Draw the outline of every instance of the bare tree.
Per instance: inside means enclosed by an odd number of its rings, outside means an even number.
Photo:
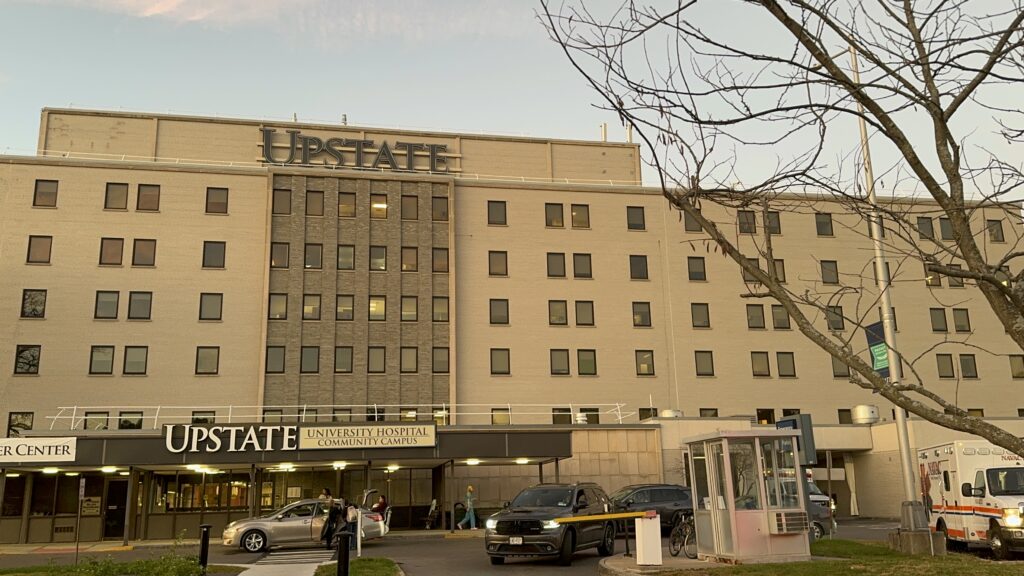
[[[814,320],[824,316],[830,329],[836,323],[871,324],[861,312],[847,318],[835,303],[844,298],[878,298],[867,273],[830,286],[787,288],[774,264],[770,215],[777,210],[812,212],[824,200],[867,221],[881,216],[887,253],[896,267],[886,282],[910,278],[922,282],[944,277],[978,291],[1018,348],[1024,349],[1024,271],[1011,273],[1023,256],[1018,195],[1024,182],[1021,166],[1005,151],[1024,138],[1020,98],[1024,77],[1024,7],[1021,0],[680,0],[662,8],[628,1],[604,15],[581,3],[554,6],[543,0],[541,19],[576,68],[601,97],[600,107],[613,111],[637,130],[669,204],[705,232],[709,244],[734,261],[748,281],[746,297],[777,300],[805,337],[852,370],[850,381],[931,422],[980,436],[1024,456],[1024,440],[969,414],[957,402],[936,392],[914,367],[917,358],[906,358],[910,374],[898,384],[878,375],[853,346],[850,334],[817,327]],[[897,193],[874,207],[859,182],[860,149],[854,126],[863,119],[881,161],[875,186]],[[750,243],[700,209],[707,202],[745,213],[748,223],[762,220],[767,230]],[[1012,223],[1005,249],[993,254],[982,238],[1005,234],[985,220],[995,210]],[[857,55],[865,76],[855,74],[850,55]],[[750,159],[772,157],[772,165],[764,169]],[[940,234],[935,234],[931,216],[939,216]]]

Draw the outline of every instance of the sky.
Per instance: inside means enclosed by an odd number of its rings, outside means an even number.
[[[614,115],[592,108],[595,97],[536,18],[537,3],[518,0],[434,1],[226,0],[0,0],[0,137],[0,154],[35,154],[40,110],[44,107],[73,107],[277,119],[338,122],[344,113],[352,125],[599,140],[601,122],[609,122],[609,140],[625,140],[625,131]]]

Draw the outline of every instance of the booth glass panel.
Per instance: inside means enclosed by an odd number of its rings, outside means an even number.
[[[698,553],[703,554],[713,554],[715,550],[714,545],[713,529],[711,517],[712,513],[707,459],[704,443],[691,444],[691,462],[695,518],[695,528],[697,537]]]
[[[712,511],[714,518],[713,522],[715,539],[715,553],[720,554],[731,554],[733,551],[731,514],[726,499],[730,493],[728,478],[729,467],[726,460],[725,449],[720,441],[710,445],[709,457],[712,476],[717,480],[713,485],[712,503],[713,507]]]
[[[753,440],[729,441],[730,463],[734,505],[736,510],[762,510],[760,489],[758,480],[756,454]]]

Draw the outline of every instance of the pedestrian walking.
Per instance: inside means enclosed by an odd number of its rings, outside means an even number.
[[[472,530],[477,530],[474,506],[476,500],[474,487],[472,485],[468,485],[464,500],[466,511],[464,518],[457,524],[458,529],[463,529],[467,522]]]

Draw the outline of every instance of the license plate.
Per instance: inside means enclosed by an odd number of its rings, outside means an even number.
[[[513,536],[509,538],[509,544],[512,545],[522,545],[523,543],[523,538],[520,536]]]

